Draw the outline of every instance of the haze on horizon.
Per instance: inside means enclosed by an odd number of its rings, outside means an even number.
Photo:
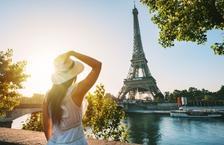
[[[0,25],[0,50],[5,50],[11,47],[14,51],[14,61],[27,60],[27,71],[31,76],[25,84],[25,89],[21,92],[29,96],[35,93],[45,93],[51,86],[51,82],[50,77],[53,70],[52,62],[54,57],[61,53],[72,49],[99,59],[103,62],[102,71],[96,84],[101,83],[105,85],[106,91],[115,95],[119,92],[128,73],[133,49],[133,18],[132,13],[133,5],[133,1],[107,0],[103,1],[97,0],[84,1],[80,0],[75,1],[69,0],[45,0],[35,1],[25,0],[15,1],[1,0],[0,11],[1,22]],[[163,92],[168,91],[187,89],[190,87],[203,88],[212,91],[217,91],[224,83],[224,57],[215,55],[210,48],[211,43],[222,41],[222,31],[214,30],[208,32],[208,42],[203,45],[199,45],[189,42],[176,42],[174,47],[164,49],[158,43],[158,37],[159,31],[156,25],[151,22],[147,7],[136,1],[136,6],[139,12],[138,16],[139,20],[143,48],[148,61],[148,65],[152,75],[156,79],[159,89]],[[86,65],[85,73],[80,76],[79,80],[83,78],[89,69]],[[96,89],[93,86],[92,90]]]

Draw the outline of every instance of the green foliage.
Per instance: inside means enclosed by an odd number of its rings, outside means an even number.
[[[220,43],[216,43],[211,46],[211,47],[214,51],[215,54],[220,55],[224,55],[224,42]]]
[[[203,100],[206,101],[214,101],[214,97],[213,97],[210,95],[205,95]]]
[[[32,113],[30,118],[27,119],[25,125],[24,123],[22,129],[36,131],[43,131],[43,121],[42,123],[43,117],[43,113],[41,112],[34,112],[36,113]]]
[[[214,97],[221,100],[224,100],[224,86],[221,86],[220,90],[219,90],[213,94]]]
[[[98,139],[106,139],[120,141],[127,141],[127,131],[124,125],[123,126],[121,122],[123,118],[124,119],[125,115],[124,111],[118,106],[116,102],[111,95],[105,93],[105,90],[103,85],[98,85],[95,92],[93,94],[89,93],[87,97],[88,105],[88,107],[84,117],[83,120],[84,127],[90,127],[92,132],[93,136]]]
[[[0,51],[0,116],[4,116],[5,115],[7,111],[11,111],[15,106],[19,104],[19,99],[20,95],[17,90],[23,88],[22,83],[23,82],[25,81],[28,76],[24,73],[24,70],[26,65],[25,61],[22,61],[14,63],[12,60],[13,51],[12,49],[8,49],[6,52]]]
[[[158,102],[163,102],[164,101],[164,97],[162,93],[159,93],[155,95],[155,101]]]
[[[223,86],[216,92],[211,92],[207,90],[204,89],[200,90],[196,88],[192,87],[191,87],[187,90],[175,90],[171,93],[169,92],[165,92],[165,99],[169,102],[176,102],[176,98],[179,97],[187,97],[187,98],[189,102],[196,101],[217,101],[224,102],[224,86]]]
[[[145,4],[149,8],[149,12],[153,14],[152,21],[157,24],[160,30],[160,34],[159,43],[164,47],[169,47],[174,45],[174,40],[181,41],[188,41],[197,42],[199,45],[207,41],[207,36],[206,31],[213,29],[219,29],[224,30],[224,0],[141,0],[141,2]],[[213,48],[215,52],[215,54],[224,55],[224,47],[223,43],[218,43],[214,44]]]

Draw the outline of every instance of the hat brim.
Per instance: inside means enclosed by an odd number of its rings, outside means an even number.
[[[78,61],[74,61],[74,66],[70,69],[69,70],[64,72],[65,71],[61,72],[54,72],[52,75],[52,80],[53,84],[61,84],[75,77],[79,74],[84,70],[84,65]]]

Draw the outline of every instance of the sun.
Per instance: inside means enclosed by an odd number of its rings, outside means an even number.
[[[43,55],[37,58],[35,57],[27,61],[26,73],[31,76],[27,78],[26,82],[24,82],[24,89],[21,90],[21,92],[24,96],[29,97],[30,97],[34,94],[32,93],[39,93],[43,94],[47,92],[50,88],[52,84],[51,79],[51,74],[52,74],[54,69],[53,68],[52,59],[54,59],[50,57],[46,57]]]

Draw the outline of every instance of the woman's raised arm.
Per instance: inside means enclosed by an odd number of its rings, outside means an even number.
[[[83,98],[85,95],[94,84],[96,81],[98,77],[101,70],[101,65],[103,64],[99,61],[95,59],[80,53],[73,51],[69,51],[68,54],[69,56],[73,56],[80,60],[91,67],[92,69],[85,79],[78,83],[78,84],[75,90],[73,90],[72,97],[73,101],[79,106],[81,106],[83,99]]]

